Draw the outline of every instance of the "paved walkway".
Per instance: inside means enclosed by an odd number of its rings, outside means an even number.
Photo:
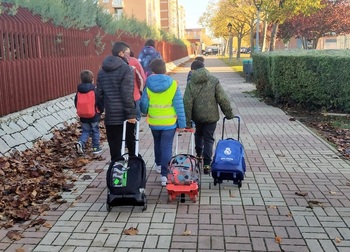
[[[246,177],[240,190],[237,186],[227,182],[214,186],[211,177],[203,175],[201,192],[197,204],[190,201],[183,203],[175,201],[168,203],[166,189],[161,187],[159,175],[153,170],[153,153],[152,136],[146,123],[142,121],[141,144],[141,152],[147,164],[147,184],[148,210],[142,213],[142,207],[114,207],[110,213],[106,211],[106,197],[105,174],[109,157],[106,145],[102,156],[107,159],[91,163],[87,168],[87,172],[78,178],[75,190],[63,194],[68,203],[53,206],[51,211],[40,217],[47,219],[53,227],[29,228],[23,233],[24,238],[11,244],[7,237],[1,239],[0,251],[12,252],[21,247],[26,251],[46,252],[53,251],[77,252],[142,251],[279,251],[328,251],[350,251],[350,165],[339,158],[335,150],[297,121],[289,121],[289,117],[280,109],[266,105],[257,98],[251,96],[248,92],[254,90],[254,85],[250,84],[215,57],[207,57],[205,63],[209,71],[219,78],[231,101],[235,114],[239,114],[242,119],[241,138],[246,151],[247,170]],[[173,77],[178,80],[183,91],[190,63],[187,63],[174,71]],[[188,152],[189,147],[189,138],[181,137],[181,151]],[[123,230],[136,227],[140,232],[133,236],[123,235]],[[235,124],[227,121],[227,135],[235,134]],[[221,123],[217,127],[216,138],[220,139]],[[295,195],[297,191],[308,192],[307,196]],[[83,180],[83,175],[89,175],[93,179]],[[1,230],[1,237],[7,231]]]

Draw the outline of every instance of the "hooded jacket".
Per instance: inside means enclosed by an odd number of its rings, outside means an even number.
[[[151,61],[158,58],[162,58],[160,54],[154,47],[150,46],[145,46],[141,51],[138,58],[145,72],[147,77],[151,75],[152,73],[150,66]]]
[[[103,106],[99,101],[96,94],[96,88],[94,84],[90,83],[80,83],[77,88],[77,92],[82,93],[88,93],[88,92],[93,90],[95,93],[95,106],[98,110],[93,118],[84,118],[80,117],[80,121],[83,123],[87,123],[98,122],[100,121],[100,116],[102,112],[103,114]],[[74,100],[75,108],[77,105],[78,93],[76,93]]]
[[[170,77],[164,74],[153,74],[147,78],[146,82],[146,86],[142,95],[140,103],[140,108],[142,113],[148,114],[149,102],[149,96],[147,92],[148,87],[152,92],[156,93],[160,93],[166,91],[170,87],[174,80]],[[154,130],[168,130],[178,128],[185,128],[186,124],[186,120],[183,101],[180,89],[177,87],[175,95],[172,100],[172,104],[175,109],[177,117],[177,122],[172,125],[162,126],[158,126],[150,125],[150,128]]]
[[[232,119],[234,115],[233,114],[229,99],[227,97],[218,79],[210,74],[205,68],[200,68],[192,72],[191,77],[186,87],[184,95],[184,104],[185,108],[186,118],[187,127],[191,127],[191,123],[192,119],[195,123],[205,123],[203,124],[213,123],[218,121],[220,117],[218,107],[219,105],[221,110],[228,119]]]
[[[116,56],[107,56],[104,60],[100,71],[97,76],[97,96],[100,102],[104,105],[105,113],[105,125],[121,125],[126,119],[136,118],[136,109],[133,95],[134,89],[134,71],[124,60]]]

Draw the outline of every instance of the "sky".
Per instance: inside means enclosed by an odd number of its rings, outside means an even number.
[[[209,2],[213,2],[213,0],[178,0],[179,4],[180,5],[181,5],[185,8],[186,14],[186,28],[198,28],[202,27],[198,22],[199,19],[206,10],[209,3]]]

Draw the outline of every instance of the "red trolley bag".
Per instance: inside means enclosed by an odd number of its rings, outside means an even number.
[[[147,209],[147,199],[145,194],[146,180],[146,165],[139,152],[139,123],[137,120],[135,130],[136,131],[135,138],[135,156],[130,156],[125,153],[126,129],[127,121],[124,121],[123,128],[123,132],[121,152],[122,156],[114,160],[112,160],[107,171],[107,175],[106,177],[108,190],[107,195],[107,211],[111,210],[112,206],[130,205],[137,206],[143,206],[143,211]]]
[[[194,144],[194,129],[185,129],[184,136],[187,132],[191,134],[191,144],[192,154],[178,154],[178,148],[179,144],[178,142],[179,134],[177,130],[175,140],[176,141],[175,148],[175,154],[170,161],[168,167],[168,183],[166,187],[167,189],[169,202],[173,201],[177,196],[181,196],[181,203],[185,202],[185,195],[188,195],[190,199],[194,202],[196,202],[196,198],[198,194],[200,182],[200,168],[199,163],[197,159],[193,154]]]
[[[242,186],[242,182],[244,179],[246,168],[243,145],[239,142],[240,136],[240,116],[234,116],[238,121],[238,135],[237,140],[230,138],[224,139],[224,130],[226,117],[223,118],[222,134],[222,138],[217,144],[213,160],[211,166],[211,170],[212,176],[214,180],[214,185],[221,183],[225,180],[232,181],[240,187]]]

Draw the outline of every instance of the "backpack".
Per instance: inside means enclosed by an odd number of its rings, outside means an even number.
[[[180,154],[173,156],[169,163],[168,170],[168,179],[172,184],[179,185],[187,185],[193,183],[193,182],[198,183],[199,181],[199,165],[197,160],[194,156],[187,154]]]
[[[95,100],[95,94],[94,90],[90,90],[92,91],[85,93],[78,92],[77,95],[77,106],[76,104],[77,112],[78,116],[84,118],[92,118],[94,117],[96,113]]]
[[[145,72],[147,77],[151,75],[152,73],[151,68],[150,70],[150,65],[151,61],[159,57],[156,55],[158,55],[156,51],[154,53],[150,54],[148,54],[142,59],[141,64]]]

